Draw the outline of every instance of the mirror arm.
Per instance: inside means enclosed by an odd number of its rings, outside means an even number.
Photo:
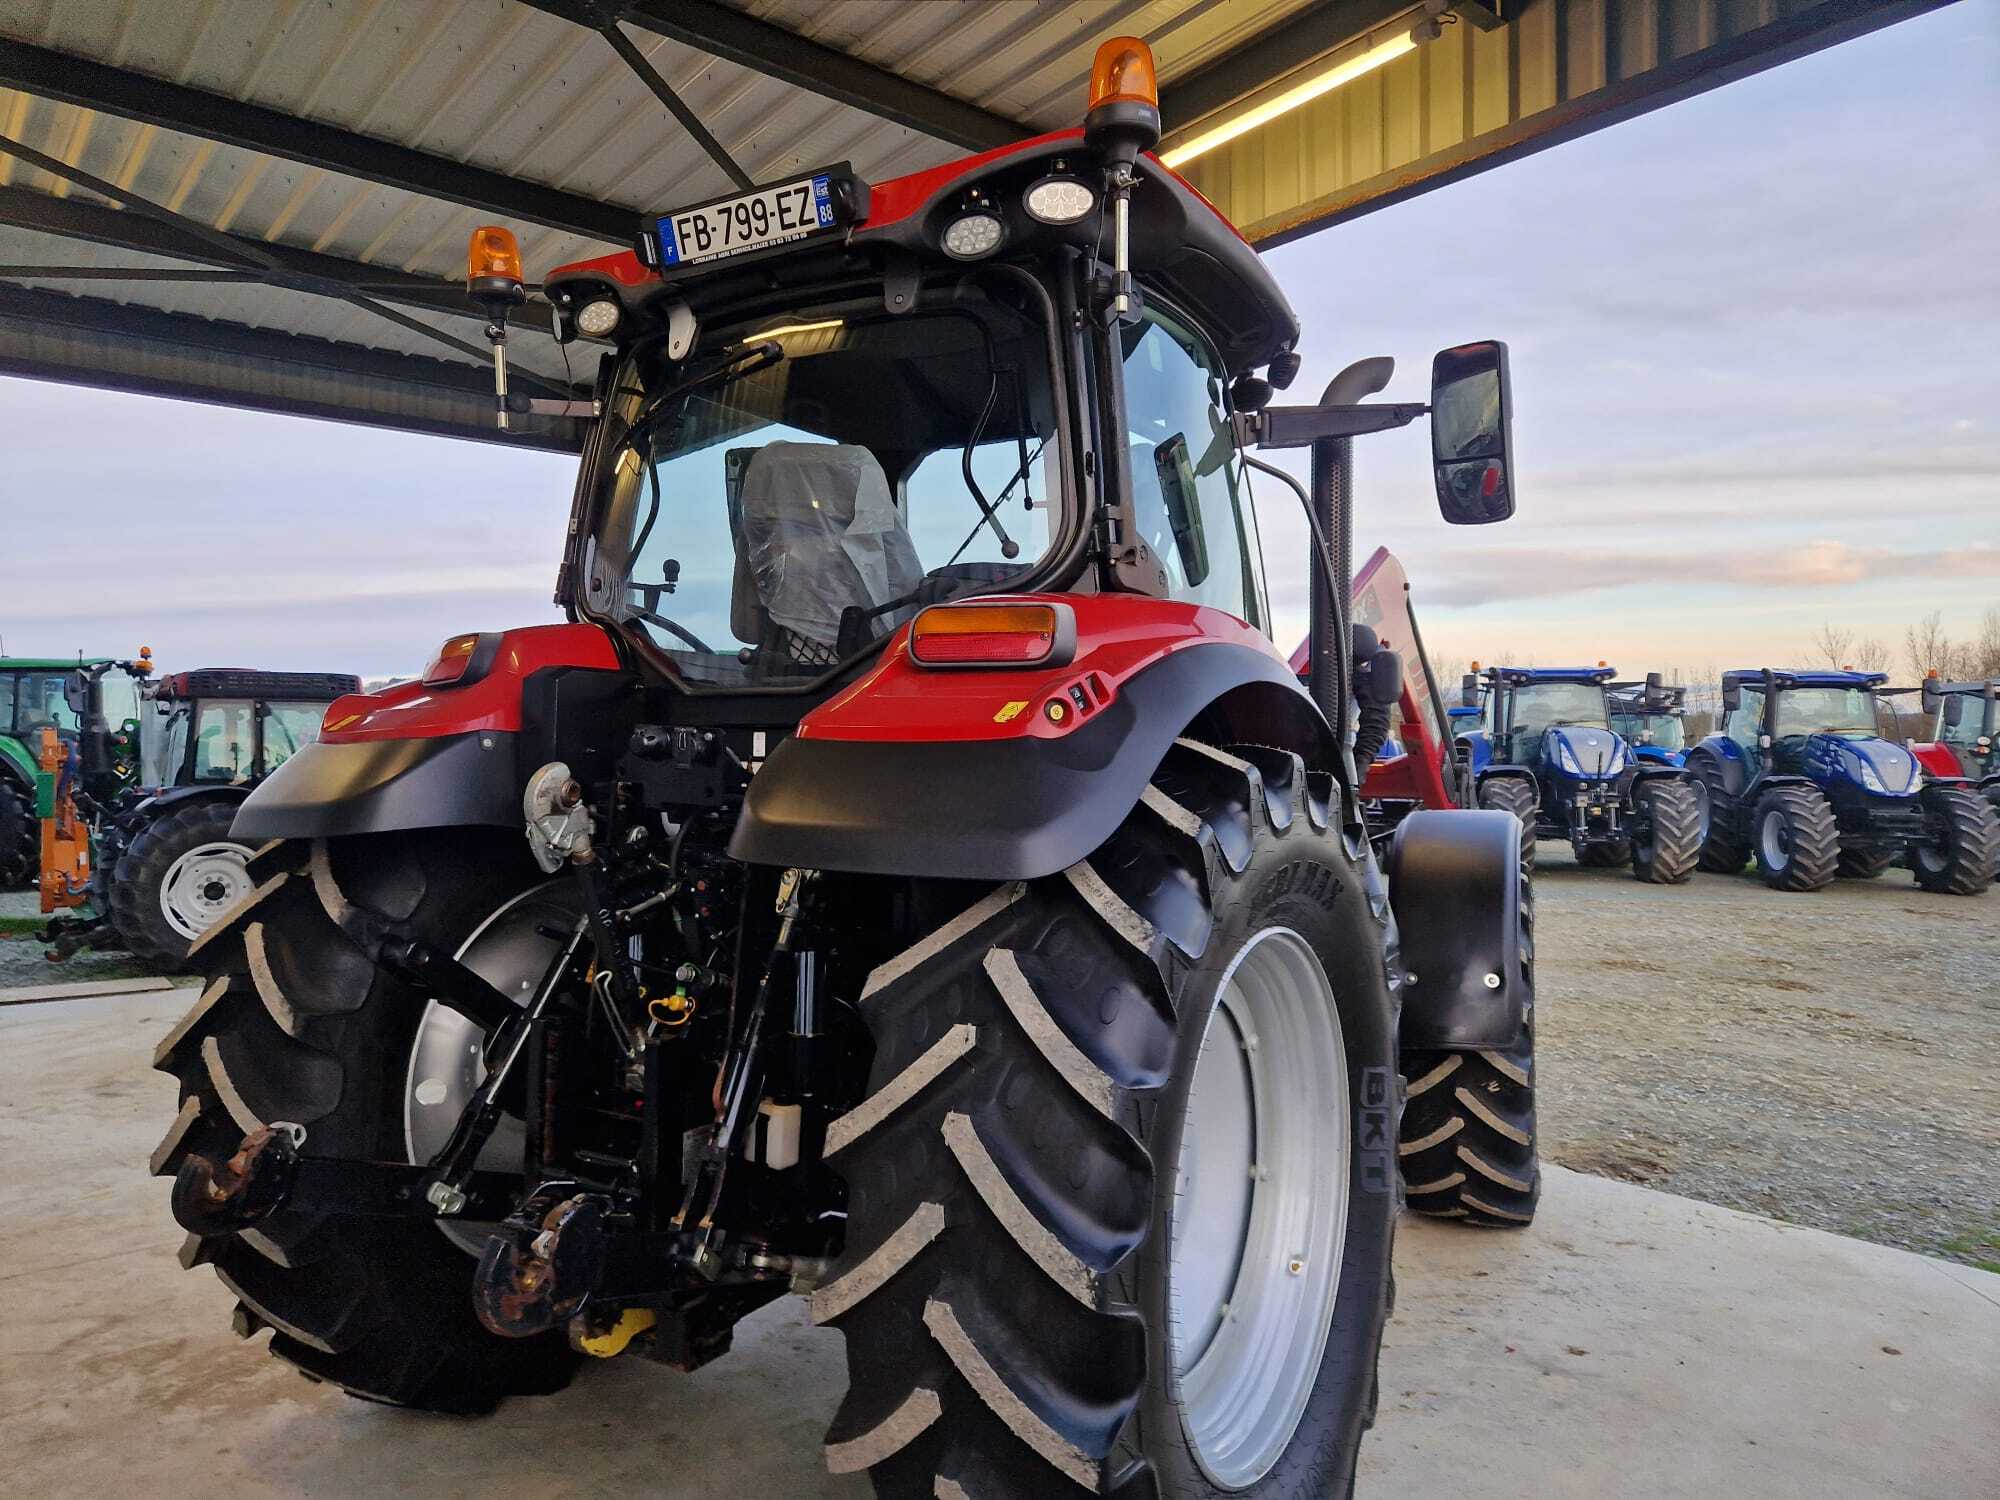
[[[1363,435],[1403,427],[1431,412],[1425,403],[1381,403],[1306,407],[1268,407],[1260,411],[1233,413],[1230,421],[1238,447],[1281,448],[1307,447],[1319,440]]]

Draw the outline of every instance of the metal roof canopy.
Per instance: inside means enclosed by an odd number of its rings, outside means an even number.
[[[1422,44],[1190,161],[1180,170],[1257,244],[1276,243],[1943,4],[1945,0],[1474,0],[1267,0],[1056,0],[947,6],[873,0],[249,0],[0,0],[0,132],[26,154],[0,151],[0,372],[542,447],[576,447],[578,424],[554,417],[495,431],[477,313],[460,282],[465,236],[482,221],[521,229],[532,270],[626,246],[642,214],[728,192],[738,173],[760,182],[839,158],[874,182],[1076,121],[1095,45],[1113,34],[1145,35],[1159,58],[1168,148],[1289,92],[1375,39],[1417,34]],[[547,337],[547,310],[531,304],[514,319],[516,379],[568,390],[572,371]]]

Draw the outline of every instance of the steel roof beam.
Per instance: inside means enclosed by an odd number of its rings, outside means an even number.
[[[234,273],[247,258],[229,255],[202,238],[165,223],[74,196],[62,199],[19,187],[0,187],[0,223],[141,254],[173,259]],[[469,301],[462,286],[272,242],[258,241],[258,247],[288,270],[304,276],[345,283],[378,298],[484,323],[486,315]],[[552,332],[552,310],[533,301],[510,312],[510,323],[545,333]]]
[[[606,0],[602,7],[587,0],[522,0],[534,7],[595,30],[601,15],[613,15],[635,28],[650,31],[715,57],[968,150],[987,150],[1038,133],[1029,126],[712,0]]]
[[[573,418],[553,418],[529,431],[500,432],[491,421],[492,377],[476,366],[31,288],[0,285],[0,373],[141,393],[529,447],[576,451],[582,430]],[[296,387],[299,373],[313,370],[370,382],[386,396],[399,387],[415,401],[432,402],[431,413],[342,400],[330,389],[324,399],[276,393],[277,386]],[[196,369],[166,374],[174,359],[212,359],[274,377],[270,392],[206,375]],[[85,352],[61,347],[73,335],[102,342],[102,350]],[[464,419],[435,414],[439,401],[464,408]]]
[[[276,110],[9,39],[0,39],[0,85],[201,138],[303,163],[432,198],[621,245],[630,241],[639,217],[635,211]]]
[[[1190,76],[1162,85],[1160,100],[1163,134],[1183,129],[1328,54],[1397,15],[1415,9],[1415,0],[1333,0],[1286,19]]]

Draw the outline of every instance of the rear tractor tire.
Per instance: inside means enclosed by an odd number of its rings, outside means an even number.
[[[1761,878],[1773,889],[1794,892],[1817,891],[1834,880],[1841,850],[1834,813],[1823,795],[1811,786],[1785,785],[1770,789],[1759,799],[1753,821],[1756,860]]]
[[[1983,895],[1995,878],[1996,860],[2000,858],[2000,815],[1985,797],[1970,788],[1950,786],[1926,789],[1927,808],[1940,820],[1940,837],[1913,845],[1908,860],[1918,885],[1929,892],[1967,896]]]
[[[1540,1192],[1535,1102],[1534,922],[1533,889],[1524,852],[1516,962],[1525,993],[1523,1031],[1515,1044],[1505,1049],[1465,1052],[1410,1050],[1401,1058],[1407,1093],[1399,1145],[1400,1164],[1410,1210],[1424,1215],[1461,1219],[1471,1226],[1519,1229],[1533,1222]]]
[[[181,1110],[151,1160],[155,1175],[173,1175],[190,1150],[223,1160],[252,1129],[282,1121],[303,1125],[308,1155],[410,1161],[404,1112],[445,1081],[429,1079],[412,1094],[413,1045],[430,1020],[424,997],[377,969],[339,926],[351,903],[403,924],[512,991],[526,969],[548,962],[548,938],[535,939],[534,873],[517,838],[501,840],[451,830],[272,845],[247,866],[255,888],[196,941],[191,959],[208,980],[197,1003],[156,1049],[155,1066],[180,1080]],[[271,1329],[270,1351],[312,1377],[373,1401],[449,1413],[486,1413],[507,1395],[546,1393],[566,1385],[576,1359],[558,1332],[520,1340],[499,1338],[481,1327],[471,1301],[475,1257],[432,1222],[282,1211],[249,1230],[186,1240],[182,1266],[211,1265],[236,1302],[233,1326],[241,1338]],[[493,961],[480,957],[488,932],[513,949]]]
[[[1511,775],[1489,778],[1480,785],[1477,792],[1478,807],[1512,812],[1524,827],[1524,857],[1526,869],[1534,869],[1537,837],[1539,801],[1534,785],[1525,778]]]
[[[33,793],[21,785],[12,774],[0,770],[0,891],[21,889],[33,884],[40,870],[41,858],[41,822],[35,817]]]
[[[186,964],[190,944],[253,888],[246,866],[255,849],[229,837],[238,802],[203,800],[165,814],[145,827],[132,841],[110,874],[108,905],[112,928],[120,942],[138,957],[174,973]]]
[[[1685,883],[1696,869],[1702,846],[1703,802],[1692,781],[1659,777],[1641,781],[1634,791],[1634,801],[1644,816],[1641,821],[1651,831],[1631,842],[1631,859],[1635,877],[1643,882],[1674,885]]]
[[[1725,788],[1722,768],[1717,764],[1703,760],[1694,773],[1705,789],[1706,830],[1697,863],[1698,870],[1709,873],[1736,874],[1741,872],[1751,856],[1750,841],[1735,827],[1738,809]]]
[[[1385,974],[1386,902],[1366,851],[1354,862],[1294,755],[1264,750],[1221,751],[1183,739],[1170,751],[1141,804],[1096,854],[1056,876],[996,888],[872,974],[859,1006],[876,1044],[866,1100],[829,1127],[827,1156],[851,1187],[846,1251],[811,1312],[846,1335],[851,1386],[827,1437],[832,1470],[869,1473],[880,1496],[1350,1496],[1359,1437],[1373,1417],[1395,1212],[1395,1013]]]

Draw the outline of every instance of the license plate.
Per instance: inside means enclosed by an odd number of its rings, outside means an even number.
[[[838,226],[832,173],[824,173],[663,215],[656,223],[662,269],[728,257],[807,237]]]

